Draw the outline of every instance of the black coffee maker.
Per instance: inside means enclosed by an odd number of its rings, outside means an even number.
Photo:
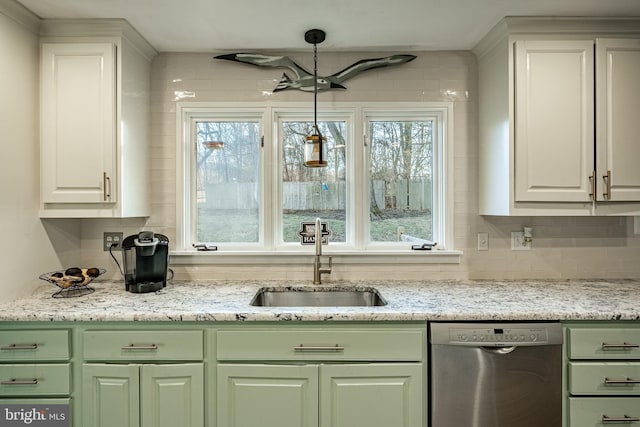
[[[124,239],[122,245],[125,282],[125,287],[127,291],[134,293],[140,293],[153,292],[166,287],[167,274],[168,270],[169,246],[169,239],[164,235],[147,231],[143,231],[138,234],[129,236]]]

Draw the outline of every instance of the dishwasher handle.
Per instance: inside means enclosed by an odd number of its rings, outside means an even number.
[[[484,351],[494,354],[503,355],[509,354],[516,350],[517,346],[501,347],[495,347],[481,346],[483,347],[479,347]]]

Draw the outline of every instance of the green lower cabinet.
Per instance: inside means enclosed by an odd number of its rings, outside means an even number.
[[[599,398],[593,397],[577,398],[571,397],[569,400],[569,420],[568,427],[598,427],[610,425],[621,425],[623,426],[636,425],[640,422],[640,398],[636,397],[613,397]]]
[[[218,426],[235,427],[423,427],[423,368],[421,363],[408,364],[383,363],[377,364],[319,364],[295,365],[218,364]]]
[[[68,396],[70,393],[70,364],[45,364],[0,364],[0,397],[19,396]]]
[[[566,409],[566,427],[639,426],[640,421],[640,326],[637,322],[621,321],[623,322],[566,322],[565,342],[566,356],[565,382],[567,387]]]
[[[44,361],[48,362],[57,361],[68,361],[70,354],[70,344],[69,329],[63,329],[47,330],[41,329],[31,330],[23,328],[25,324],[18,323],[19,329],[12,329],[0,330],[0,362],[6,362],[13,363],[21,361],[36,362]]]
[[[219,364],[217,369],[218,375],[218,427],[318,427],[318,365],[269,365],[237,364]]]
[[[155,365],[141,365],[141,413],[142,427],[204,427],[204,370],[202,362],[191,364]]]
[[[190,427],[204,427],[204,369],[202,363],[189,364],[146,365],[90,364],[83,364],[83,401],[82,414],[84,426],[101,427],[173,427],[177,426]]]
[[[83,384],[82,401],[83,425],[97,427],[117,426],[122,427],[139,427],[139,365],[84,364],[83,369]]]
[[[568,380],[569,390],[572,395],[596,395],[607,396],[611,395],[624,396],[640,396],[640,362],[621,362],[617,361],[611,362],[607,361],[585,362],[570,362],[568,365]]]
[[[421,427],[423,422],[423,408],[425,404],[422,391],[423,383],[422,379],[423,373],[422,365],[417,363],[409,364],[390,364],[366,364],[322,365],[320,369],[320,427]]]

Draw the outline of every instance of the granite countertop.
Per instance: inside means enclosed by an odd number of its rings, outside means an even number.
[[[31,297],[0,304],[0,321],[413,321],[436,320],[640,320],[640,280],[524,281],[396,281],[392,282],[362,281],[339,282],[319,285],[325,287],[375,287],[389,303],[384,307],[287,307],[267,308],[250,306],[250,300],[261,286],[291,286],[314,287],[309,283],[256,281],[172,282],[156,293],[134,294],[125,291],[123,282],[106,282],[98,280],[92,284],[97,291],[91,294],[73,298],[51,298],[56,289],[52,284],[38,288]]]

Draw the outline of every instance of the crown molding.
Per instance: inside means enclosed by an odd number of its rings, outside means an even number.
[[[0,2],[0,14],[4,15],[15,22],[24,27],[29,31],[37,35],[38,34],[41,21],[39,17],[23,6],[14,0],[5,0]]]
[[[62,39],[69,37],[88,37],[123,38],[130,42],[132,46],[150,61],[158,53],[152,45],[136,30],[125,19],[46,19],[41,21],[40,34],[41,38]]]
[[[499,21],[475,46],[471,51],[480,59],[507,37],[522,35],[577,35],[599,37],[613,37],[623,35],[640,35],[640,17],[563,17],[545,16],[521,17],[507,16]]]

